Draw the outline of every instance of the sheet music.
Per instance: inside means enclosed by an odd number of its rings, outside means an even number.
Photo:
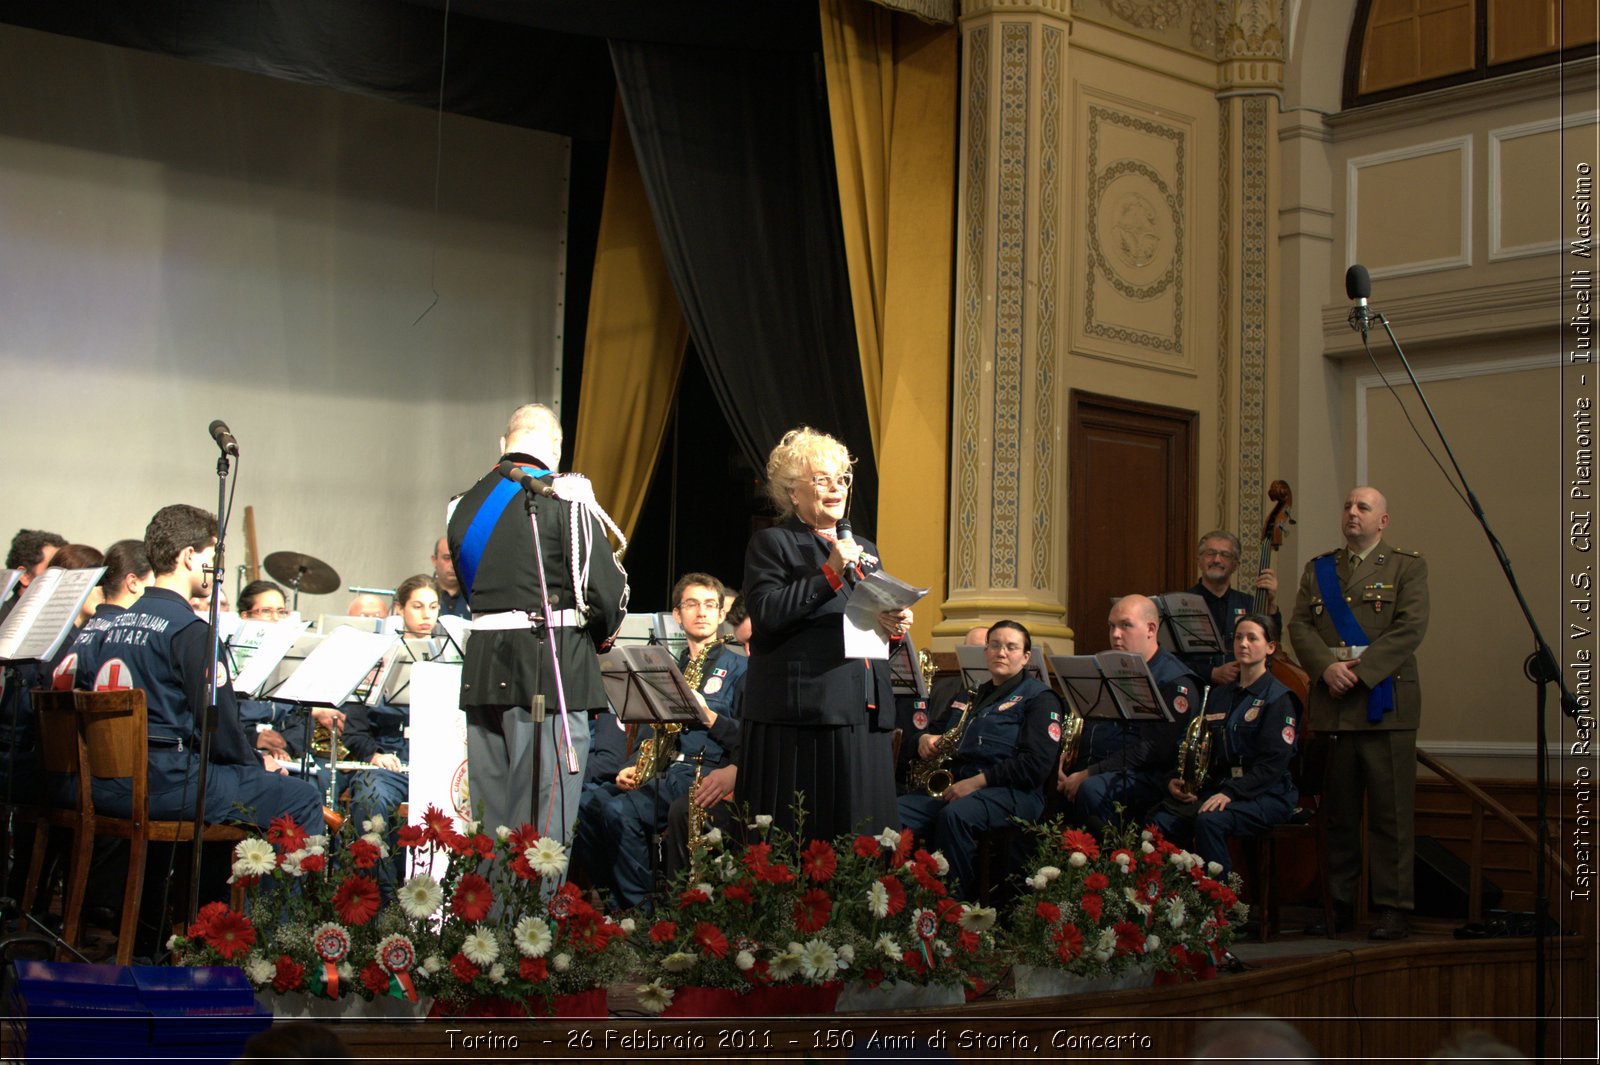
[[[327,635],[272,696],[280,700],[318,705],[341,706],[395,644],[398,638],[390,634],[362,632],[352,627],[340,627]]]
[[[844,658],[889,659],[889,638],[878,625],[878,616],[881,611],[909,608],[928,594],[928,588],[916,588],[880,569],[870,572],[852,586],[846,605],[843,624]]]
[[[105,566],[88,569],[47,568],[42,575],[32,580],[0,629],[0,661],[36,660],[47,661],[59,650],[88,597],[105,572]]]
[[[251,696],[258,692],[291,649],[307,624],[290,619],[277,622],[244,620],[227,643],[234,676],[233,688],[236,693]]]
[[[20,570],[8,568],[0,578],[0,603],[4,602],[10,595],[21,576]]]
[[[1208,654],[1223,651],[1222,641],[1205,601],[1197,594],[1186,591],[1150,597],[1156,603],[1161,619],[1160,632],[1170,635],[1178,654]]]
[[[908,636],[900,642],[890,659],[891,681],[892,689],[896,695],[907,695],[926,700],[929,695],[917,652],[912,639]]]
[[[660,645],[615,647],[599,657],[603,682],[608,698],[621,721],[628,723],[672,723],[693,724],[699,720],[698,704],[679,671],[674,657],[667,647]]]
[[[1126,720],[1172,720],[1144,660],[1134,653],[1110,650],[1091,656],[1051,656],[1051,664],[1061,685],[1060,689],[1070,705],[1084,718],[1120,718]]]

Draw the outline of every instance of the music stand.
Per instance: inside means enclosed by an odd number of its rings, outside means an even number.
[[[670,651],[665,645],[615,647],[599,656],[603,685],[609,700],[623,724],[650,725],[680,724],[686,727],[700,722],[698,702],[684,680]]]
[[[1160,618],[1159,632],[1168,636],[1173,652],[1182,655],[1211,655],[1224,653],[1223,641],[1207,606],[1199,595],[1187,591],[1150,597],[1157,607]]]
[[[990,680],[985,653],[986,648],[962,644],[955,648],[963,682],[967,689],[975,692],[981,684]],[[1052,687],[1050,668],[1045,662],[1049,656],[1047,647],[1041,644],[1036,646],[1024,664],[1022,672],[1033,677],[1047,687]]]
[[[929,692],[916,649],[911,639],[908,635],[896,645],[891,645],[889,664],[890,668],[892,689],[896,696],[912,696],[925,702],[929,697]]]
[[[1094,720],[1116,720],[1125,750],[1129,728],[1140,722],[1161,721],[1171,724],[1176,721],[1160,693],[1144,659],[1130,652],[1107,650],[1091,656],[1051,656],[1051,664],[1061,684],[1059,690],[1068,705],[1088,723]],[[1119,774],[1130,774],[1131,770],[1123,759]]]

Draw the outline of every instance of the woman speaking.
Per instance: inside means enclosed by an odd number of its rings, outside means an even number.
[[[891,741],[895,717],[888,662],[844,657],[844,608],[854,583],[882,565],[872,542],[840,535],[852,480],[849,450],[832,436],[804,427],[787,432],[771,453],[766,467],[767,491],[782,521],[755,534],[747,550],[743,590],[752,623],[736,800],[748,804],[752,814],[771,814],[776,826],[795,832],[794,808],[803,807],[804,824],[797,829],[807,839],[830,839],[846,831],[878,832],[898,824]],[[877,623],[891,639],[903,638],[913,620],[910,609],[880,612]]]

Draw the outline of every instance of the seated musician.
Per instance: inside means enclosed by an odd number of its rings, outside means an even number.
[[[72,628],[54,657],[47,665],[46,673],[53,679],[59,671],[74,672],[63,668],[70,653],[70,646],[87,622],[91,619],[102,602],[102,594],[98,584],[85,600],[73,621]],[[97,568],[105,565],[105,555],[98,549],[89,545],[73,543],[65,545],[54,553],[46,569],[65,569],[72,570]]]
[[[1031,635],[1021,623],[1004,619],[989,627],[985,651],[990,677],[970,698],[957,700],[952,709],[967,711],[967,720],[946,766],[954,780],[938,794],[904,794],[897,802],[902,825],[920,837],[928,837],[949,861],[952,892],[960,899],[973,899],[978,888],[976,869],[978,840],[983,834],[1003,827],[1013,818],[1036,820],[1043,814],[1046,784],[1058,750],[1065,711],[1059,695],[1023,670],[1031,654]],[[938,756],[941,736],[931,733],[920,737],[917,754],[926,761]]]
[[[1169,779],[1167,799],[1153,817],[1154,824],[1172,841],[1221,866],[1225,875],[1230,866],[1228,839],[1254,837],[1291,818],[1298,796],[1290,768],[1302,711],[1298,698],[1268,671],[1268,657],[1277,651],[1278,627],[1269,615],[1251,614],[1239,619],[1234,629],[1234,656],[1240,667],[1239,678],[1214,690],[1207,701],[1206,721],[1211,737],[1208,774],[1192,793],[1182,779]]]
[[[1114,603],[1108,619],[1112,649],[1139,655],[1145,661],[1161,697],[1177,722],[1149,721],[1135,723],[1107,720],[1087,720],[1084,731],[1088,764],[1076,770],[1063,764],[1057,766],[1056,783],[1058,793],[1075,803],[1075,819],[1095,832],[1117,820],[1116,807],[1121,805],[1127,818],[1142,822],[1145,812],[1166,795],[1165,785],[1175,764],[1177,747],[1192,712],[1198,712],[1200,687],[1197,678],[1180,659],[1160,647],[1157,638],[1159,614],[1153,600],[1141,595],[1128,595]]]
[[[381,700],[373,707],[359,700],[345,704],[346,720],[342,738],[351,760],[372,765],[374,769],[353,771],[350,787],[351,815],[358,826],[375,815],[382,815],[391,834],[399,829],[396,808],[408,798],[410,707]],[[439,611],[438,589],[430,575],[419,574],[405,580],[396,591],[395,606],[403,638],[408,640],[429,639],[433,635]],[[412,653],[408,644],[402,654]]]
[[[1232,654],[1233,628],[1238,619],[1256,610],[1255,595],[1231,588],[1231,580],[1240,563],[1241,547],[1238,536],[1221,529],[1206,533],[1200,540],[1197,551],[1200,579],[1188,591],[1203,598],[1216,629],[1223,649],[1210,654],[1179,655],[1206,687],[1216,684],[1230,683],[1237,678],[1239,667]],[[1260,570],[1254,584],[1255,592],[1264,594],[1267,611],[1281,628],[1282,620],[1276,605],[1277,577],[1271,568]]]
[[[441,536],[436,543],[431,559],[434,581],[440,592],[440,614],[470,619],[471,614],[466,595],[456,572],[447,536]]]
[[[965,678],[958,669],[956,674],[939,677],[932,683],[925,705],[918,707],[914,698],[897,696],[897,727],[902,731],[896,763],[897,794],[905,794],[909,790],[906,778],[909,767],[918,760],[921,737],[929,733],[942,734],[954,725],[960,714],[951,707],[968,694]],[[968,646],[985,647],[989,630],[983,626],[975,626],[966,632],[963,643]]]
[[[573,855],[587,867],[597,887],[608,888],[613,906],[626,909],[646,905],[653,885],[650,852],[656,834],[666,829],[672,804],[689,791],[698,767],[709,775],[729,761],[728,746],[735,743],[747,659],[716,636],[723,618],[721,585],[713,576],[692,572],[679,579],[673,591],[673,613],[688,638],[679,663],[700,701],[701,722],[669,736],[663,729],[651,736],[653,756],[623,767],[612,784],[586,791],[580,807]]]
[[[131,607],[112,618],[98,645],[79,653],[79,676],[92,679],[97,688],[142,688],[147,696],[149,738],[149,811],[154,818],[178,820],[193,817],[197,777],[198,726],[215,692],[217,713],[204,808],[206,823],[244,822],[265,829],[274,817],[287,813],[307,832],[321,831],[321,796],[313,784],[266,770],[245,735],[231,687],[224,684],[208,691],[208,673],[217,668],[212,630],[190,609],[190,600],[208,595],[217,537],[215,516],[194,506],[174,504],[157,511],[146,530],[145,546],[153,572],[153,583]],[[95,780],[94,802],[113,816],[129,816],[132,794],[130,780]]]

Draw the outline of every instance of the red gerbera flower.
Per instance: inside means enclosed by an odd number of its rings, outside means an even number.
[[[896,876],[886,875],[879,878],[879,882],[885,889],[887,896],[887,911],[886,916],[893,917],[902,911],[906,903],[906,894],[904,886]]]
[[[677,931],[675,922],[667,921],[658,921],[650,929],[649,936],[652,941],[658,943],[670,942],[676,937]]]
[[[462,953],[458,951],[451,959],[450,967],[452,974],[459,980],[465,983],[474,980],[482,971]]]
[[[419,826],[405,825],[397,830],[396,839],[399,846],[407,848],[414,848],[422,845],[426,840],[426,834],[423,828]]]
[[[1100,921],[1103,911],[1103,896],[1091,893],[1084,895],[1080,901],[1080,907],[1085,914],[1095,921]]]
[[[349,851],[355,868],[367,869],[374,867],[381,856],[379,848],[367,840],[358,838],[350,844]]]
[[[1132,923],[1124,921],[1114,924],[1114,927],[1118,954],[1143,954],[1146,939],[1144,929]]]
[[[531,982],[542,983],[548,980],[548,966],[545,958],[529,958],[525,957],[520,960],[519,967],[519,976],[523,979]]]
[[[1092,834],[1080,829],[1065,829],[1062,834],[1063,848],[1069,852],[1080,851],[1090,860],[1099,857],[1099,846]]]
[[[384,995],[388,991],[390,982],[390,974],[375,961],[364,966],[360,973],[360,977],[367,990],[375,997]]]
[[[1052,939],[1056,943],[1058,958],[1064,963],[1070,963],[1081,953],[1083,946],[1083,933],[1076,925],[1068,924],[1056,928],[1052,933]]]
[[[828,881],[834,875],[837,865],[837,855],[830,844],[823,840],[813,840],[801,855],[801,867],[806,876],[813,881],[819,883]]]
[[[345,879],[335,891],[332,902],[335,911],[341,921],[350,926],[361,926],[371,920],[378,912],[380,905],[379,888],[372,879],[363,875],[356,875]]]
[[[1059,907],[1054,903],[1042,900],[1036,903],[1035,910],[1035,915],[1048,924],[1053,925],[1059,921],[1061,916]]]
[[[855,839],[853,845],[854,854],[863,859],[872,859],[879,854],[880,845],[875,837],[864,835],[858,835]]]
[[[826,925],[831,912],[832,902],[831,898],[825,890],[818,888],[811,888],[795,904],[793,916],[794,924],[799,931],[809,933],[817,931]]]
[[[1084,888],[1089,891],[1105,891],[1109,886],[1109,878],[1104,874],[1099,872],[1095,872],[1087,875],[1084,881]]]
[[[247,952],[256,940],[255,930],[249,919],[242,914],[226,910],[211,920],[207,939],[224,960],[231,960],[235,955]]]
[[[694,940],[700,947],[713,957],[719,960],[725,958],[728,950],[728,944],[725,936],[715,925],[708,922],[700,922],[695,926]]]
[[[306,832],[287,814],[277,816],[270,822],[267,834],[268,841],[285,853],[303,849],[306,841]]]
[[[894,868],[904,864],[912,852],[915,841],[914,834],[909,830],[902,830],[891,859],[891,864]]]
[[[302,966],[294,962],[289,955],[285,954],[280,956],[275,965],[275,973],[273,981],[273,987],[276,992],[283,994],[296,989],[302,985],[304,970]]]
[[[745,866],[753,871],[768,864],[771,851],[771,844],[764,842],[748,845],[741,856],[741,860]]]
[[[493,894],[485,878],[475,873],[465,873],[458,883],[451,899],[451,908],[454,913],[467,921],[475,922],[483,920],[488,915],[493,903]]]
[[[442,842],[447,838],[456,834],[452,818],[436,806],[430,803],[423,815],[423,826],[426,839],[430,842]]]

